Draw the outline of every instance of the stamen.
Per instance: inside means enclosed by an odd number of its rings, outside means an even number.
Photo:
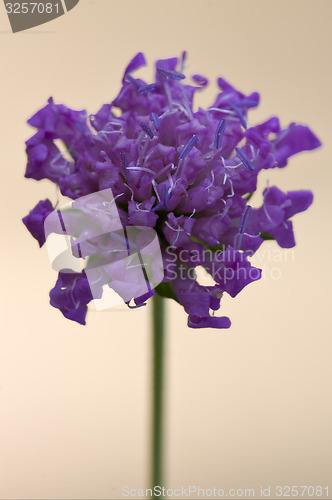
[[[105,162],[111,161],[111,160],[108,154],[103,150],[101,150],[100,153]]]
[[[142,84],[136,79],[134,78],[129,74],[127,74],[126,77],[126,79],[135,85],[138,89],[142,88]]]
[[[140,207],[143,202],[139,203],[138,202],[136,209],[137,207],[137,210],[141,212],[145,212],[150,213],[150,210],[145,209],[141,209]]]
[[[109,233],[109,237],[122,245],[122,248],[116,250],[116,252],[121,252],[124,250],[124,246],[125,244],[127,251],[129,257],[131,253],[131,250],[137,250],[137,246],[136,245],[133,241],[129,241],[127,233],[124,227],[123,230],[124,236],[121,234],[114,232]]]
[[[214,145],[216,149],[219,149],[220,148],[224,132],[226,125],[226,121],[225,119],[221,119],[216,129]]]
[[[173,243],[172,245],[175,245],[179,237],[181,231],[185,231],[184,230],[183,228],[179,226],[178,228],[174,228],[167,222],[169,221],[165,221],[165,225],[166,225],[172,230],[176,232],[177,232],[177,234],[176,238]]]
[[[168,104],[171,109],[173,106],[173,102],[171,92],[169,86],[169,84],[167,79],[165,79],[164,84],[164,88],[168,103]]]
[[[124,130],[123,123],[119,120],[117,121],[113,120],[108,122],[104,125],[104,127],[101,131],[109,132],[104,129],[110,125],[111,125],[119,127],[119,131],[124,132]]]
[[[246,129],[247,128],[247,124],[245,119],[243,115],[236,104],[230,103],[230,106],[234,111],[238,117],[242,126]]]
[[[236,250],[240,250],[242,245],[242,241],[243,235],[237,232],[234,238],[234,247]]]
[[[249,205],[247,205],[244,210],[241,216],[239,228],[239,234],[243,234],[245,231],[247,227],[250,214],[252,210],[252,207]]]
[[[166,78],[178,80],[185,79],[185,75],[184,74],[174,70],[171,70],[160,68],[158,66],[157,70],[162,76]]]
[[[73,287],[70,291],[70,295],[72,300],[75,305],[74,309],[77,310],[80,305],[80,301],[75,299],[74,293],[74,289]],[[74,286],[76,282],[77,282],[79,278],[76,278],[73,283]]]
[[[244,107],[248,108],[250,107],[254,107],[258,106],[258,101],[250,100],[243,100],[238,102],[237,101],[236,106],[239,108]]]
[[[229,176],[229,180],[231,187],[231,194],[226,197],[233,197],[234,195],[234,190],[232,181],[230,177]]]
[[[116,201],[116,199],[124,195],[124,193],[119,193],[119,194],[114,197],[114,198],[110,203],[110,205]],[[131,189],[130,187],[129,189]]]
[[[181,73],[183,71],[186,59],[187,53],[188,52],[184,51],[182,52],[181,61],[180,69]]]
[[[258,237],[263,233],[259,232],[258,233],[253,235],[248,233],[244,232],[243,235],[251,238],[256,238]]]
[[[224,168],[229,169],[233,169],[238,168],[241,164],[242,166],[242,162],[239,163],[235,165],[226,165],[224,157],[221,156],[221,158]]]
[[[192,111],[189,104],[188,98],[185,91],[185,89],[182,85],[181,89],[183,105],[185,112],[191,121],[193,118],[193,116]]]
[[[158,172],[156,173],[155,174],[155,179],[159,178],[159,177],[171,167],[172,170],[172,165],[174,168],[174,164],[172,163],[170,163],[168,164]],[[169,173],[168,176],[170,175]]]
[[[170,189],[173,189],[174,187],[174,182],[171,174],[169,172],[168,175],[168,179],[170,183]],[[175,166],[172,164],[171,164],[171,165]]]
[[[165,184],[163,184],[162,189],[162,198],[164,206],[167,209],[165,210],[170,210],[169,199],[170,199],[170,195],[167,188]]]
[[[140,265],[142,264],[135,264],[127,266],[127,269],[134,269],[142,266]]]
[[[162,190],[161,201],[151,210],[154,212],[162,208],[165,208],[166,210],[170,210],[169,200],[171,195],[169,193],[167,188],[165,184],[162,185]],[[156,187],[155,189],[156,193],[157,193]]]
[[[148,168],[139,166],[134,166],[132,167],[127,167],[127,170],[137,170],[144,171],[148,173],[150,173],[154,175],[155,175],[155,172],[152,170]]]
[[[249,159],[247,156],[240,148],[236,147],[235,146],[235,150],[241,161],[246,168],[251,171],[255,170],[255,166],[253,164]]]
[[[267,189],[266,187],[265,192],[263,198],[263,208],[266,215],[270,222],[272,222],[272,219],[268,212],[266,207],[265,205],[266,197],[269,192],[270,188],[269,183],[269,181],[267,181]]]
[[[143,140],[143,139],[145,136],[143,129],[139,134],[137,140],[136,139],[136,144],[139,146],[141,146],[141,144]]]
[[[216,155],[215,151],[211,151],[211,149],[208,153],[204,154],[204,159],[207,160],[215,157]]]
[[[167,110],[160,115],[159,119],[161,119],[165,117],[166,116],[171,115],[177,113],[177,109],[170,109],[172,110]],[[167,83],[166,81],[165,83]]]
[[[145,133],[152,139],[153,139],[154,135],[150,127],[147,125],[143,123],[141,123],[141,126]]]
[[[157,188],[157,184],[155,180],[153,178],[152,183],[156,196],[157,196],[158,203],[160,203],[160,198]]]
[[[211,107],[207,109],[209,110],[207,111],[212,111],[221,112],[225,114],[228,114],[234,116],[234,111],[220,108],[212,107]]]
[[[208,79],[202,75],[198,74],[194,74],[193,76],[192,74],[192,78],[195,82],[204,87],[205,86],[208,84]]]
[[[192,113],[186,100],[186,98],[183,92],[182,93],[183,99],[184,101],[184,105],[181,104],[176,102],[173,103],[173,107],[178,109],[178,110],[182,110],[185,115],[190,119],[194,118],[193,117]],[[175,108],[175,112],[177,112],[177,111]]]
[[[150,143],[150,141],[145,141],[144,145],[142,147],[142,141],[145,136],[145,133],[142,129],[142,132],[140,133],[136,143],[137,144],[139,145],[139,156],[136,163],[136,166],[144,165],[145,163],[145,158],[147,149]]]
[[[97,133],[100,134],[104,136],[108,140],[107,134],[108,135],[114,134],[118,134],[122,131],[120,129],[118,130],[112,130],[110,131],[102,130]],[[98,139],[98,134],[96,137],[97,141]]]
[[[130,181],[130,174],[128,171],[128,163],[127,156],[125,152],[121,152],[120,154],[121,162],[125,177],[127,181]]]
[[[65,156],[68,152],[70,155],[70,151],[69,149],[63,152],[59,152],[50,162],[51,167],[54,172],[58,172],[60,168],[61,169],[62,169],[62,173],[65,174],[69,175],[71,170],[71,168],[74,164],[65,158]],[[58,166],[54,164],[60,160],[61,159],[66,160],[67,164],[65,168],[62,168],[62,164],[58,165]]]
[[[110,208],[113,203],[115,203],[116,199],[124,195],[124,193],[120,193],[114,197],[111,201],[102,203],[103,206],[106,207],[108,206]],[[90,210],[92,210],[106,214],[113,215],[111,211],[108,211],[104,209],[101,209],[95,206],[90,206]],[[127,184],[124,184],[128,187]]]
[[[211,170],[211,181],[209,185],[204,189],[206,190],[210,190],[211,186],[212,187],[214,183],[214,172],[215,171]]]
[[[222,212],[218,212],[218,214],[217,215],[222,219],[226,216],[229,210],[231,205],[226,203],[223,199],[222,201],[225,203],[225,207],[223,211]]]
[[[128,166],[128,162],[126,153],[121,151],[120,156],[122,163],[122,168],[123,166],[124,170],[126,170]]]
[[[152,83],[140,88],[138,91],[139,96],[140,95],[143,95],[148,93],[156,89],[156,84]]]
[[[179,226],[178,228],[175,228],[171,226],[168,222],[169,221],[165,221],[165,224],[172,230],[176,232],[179,232],[184,230],[183,228]]]
[[[190,152],[196,143],[198,139],[196,135],[193,135],[193,136],[184,146],[181,152],[179,157],[180,159],[184,159]]]
[[[143,164],[145,164],[149,161],[151,156],[154,154],[155,154],[155,150],[153,149],[151,149],[149,153],[146,155],[145,155],[144,159]]]
[[[153,112],[151,112],[150,116],[152,121],[153,121],[154,126],[156,131],[160,131],[159,130],[160,123],[159,118],[157,114]]]

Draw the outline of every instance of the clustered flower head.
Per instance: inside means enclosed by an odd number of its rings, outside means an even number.
[[[72,110],[52,99],[27,122],[38,130],[26,143],[28,160],[25,177],[38,180],[46,178],[58,185],[62,194],[74,200],[107,189],[111,189],[123,227],[142,226],[154,229],[158,234],[163,259],[164,275],[162,283],[134,300],[136,306],[144,305],[146,300],[155,293],[178,300],[188,314],[188,325],[193,328],[209,327],[229,328],[230,318],[216,315],[224,292],[234,297],[248,284],[259,279],[262,271],[250,265],[249,259],[266,239],[273,239],[283,248],[293,247],[295,243],[291,218],[297,213],[306,210],[312,202],[313,197],[310,191],[290,191],[286,193],[274,186],[267,186],[261,195],[262,207],[255,209],[248,204],[257,187],[257,177],[261,170],[285,167],[291,155],[320,146],[320,142],[308,127],[293,123],[283,130],[276,116],[254,126],[249,125],[248,112],[259,105],[259,93],[245,95],[220,77],[217,81],[220,91],[209,109],[193,108],[193,96],[209,83],[203,75],[193,75],[191,85],[184,74],[185,56],[157,61],[154,83],[147,83],[134,75],[136,70],[147,63],[141,52],[134,57],[125,70],[119,95],[110,103],[103,105],[96,114]],[[56,285],[50,293],[51,303],[68,318],[84,324],[89,301],[93,299],[85,271],[78,273],[60,271]],[[45,243],[44,220],[54,209],[49,199],[41,202],[22,220],[41,246]],[[107,240],[103,239],[99,252],[110,266],[106,283],[121,295],[121,279],[125,280],[125,270],[116,265],[107,251]],[[214,285],[204,286],[198,283],[195,269],[201,265],[214,279]],[[92,256],[92,251],[87,244],[82,257]],[[130,297],[123,300],[130,306]],[[59,140],[65,146],[60,149]]]

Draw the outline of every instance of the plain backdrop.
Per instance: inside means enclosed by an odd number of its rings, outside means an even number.
[[[264,279],[247,287],[236,299],[225,298],[221,310],[233,320],[230,331],[189,330],[185,311],[175,303],[167,303],[165,486],[172,488],[189,485],[225,488],[256,488],[271,485],[329,485],[332,497],[331,462],[331,270],[331,63],[332,1],[316,0],[243,1],[235,0],[190,0],[146,1],[82,0],[71,12],[43,26],[13,35],[2,3],[0,7],[1,78],[0,83],[1,210],[0,303],[0,499],[121,499],[121,486],[149,487],[151,341],[150,336],[150,305],[139,311],[88,313],[87,326],[74,325],[49,305],[49,292],[57,278],[50,266],[45,247],[41,251],[20,220],[41,198],[55,200],[55,187],[49,182],[24,179],[26,160],[24,143],[33,133],[25,121],[53,95],[55,101],[93,113],[118,93],[124,68],[137,51],[144,51],[150,65],[139,73],[151,81],[154,60],[188,53],[186,74],[201,73],[210,79],[211,85],[197,100],[202,107],[211,103],[217,90],[216,78],[221,75],[247,94],[255,89],[261,93],[261,106],[249,114],[252,124],[277,113],[283,126],[293,121],[309,124],[324,144],[322,149],[292,157],[287,168],[262,174],[260,193],[268,181],[284,190],[313,189],[315,200],[309,211],[294,218],[297,247],[278,262],[275,244],[267,242],[254,262],[265,269]],[[255,203],[262,202],[258,193]]]

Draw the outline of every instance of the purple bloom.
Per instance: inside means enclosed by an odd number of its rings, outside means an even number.
[[[280,246],[288,248],[295,245],[291,218],[297,213],[306,210],[312,202],[312,193],[308,191],[292,191],[284,193],[274,186],[266,188],[262,195],[262,207],[253,210],[247,202],[257,190],[257,179],[261,170],[286,166],[289,156],[319,147],[321,142],[307,126],[293,123],[282,129],[277,116],[251,126],[248,117],[249,110],[258,106],[260,97],[256,91],[247,95],[237,90],[223,78],[218,78],[219,93],[209,108],[196,110],[193,105],[194,95],[207,85],[208,79],[198,74],[193,75],[194,85],[189,84],[183,71],[183,59],[173,58],[157,61],[154,82],[148,82],[136,77],[135,72],[146,63],[143,54],[139,52],[128,65],[124,73],[120,92],[111,103],[103,105],[97,113],[89,116],[86,111],[74,111],[51,100],[27,122],[38,130],[26,143],[28,160],[25,176],[38,180],[46,178],[57,184],[62,194],[73,199],[111,188],[123,228],[130,226],[144,226],[158,232],[163,259],[164,279],[155,292],[178,301],[188,313],[188,325],[193,328],[229,328],[230,319],[215,315],[224,292],[234,297],[247,285],[260,279],[261,271],[250,265],[249,258],[266,239],[275,239]],[[108,284],[129,304],[132,297],[140,307],[154,292],[145,290],[133,270],[131,275],[110,250],[116,236],[102,236],[86,241],[83,227],[72,252],[87,258],[86,271],[88,276],[89,258],[95,252],[106,265],[99,287]],[[51,304],[61,310],[66,317],[84,325],[88,302],[92,299],[85,274],[60,272],[56,286],[51,292]],[[44,241],[42,226],[46,216],[52,209],[51,202],[42,201],[23,221],[41,245]],[[215,281],[214,286],[200,286],[195,271],[201,265]],[[90,206],[87,210],[92,221],[95,214]],[[131,296],[127,281],[137,293]]]

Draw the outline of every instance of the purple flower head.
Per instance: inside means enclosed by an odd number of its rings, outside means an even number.
[[[320,146],[320,141],[307,126],[293,123],[282,129],[277,116],[252,126],[248,112],[259,105],[259,95],[256,91],[247,95],[237,90],[222,77],[217,80],[220,91],[208,109],[194,108],[194,94],[203,90],[208,83],[207,78],[199,74],[192,75],[192,84],[188,83],[184,67],[184,57],[157,60],[154,82],[146,82],[135,74],[147,62],[141,52],[126,66],[119,95],[110,103],[104,104],[96,114],[90,115],[85,111],[74,111],[49,99],[48,103],[27,122],[38,130],[26,143],[28,160],[25,176],[38,180],[46,178],[58,185],[62,194],[80,203],[82,197],[105,190],[111,190],[124,235],[129,225],[153,229],[158,234],[163,264],[164,279],[154,290],[140,281],[138,271],[132,267],[130,274],[122,261],[116,258],[115,246],[121,243],[118,235],[104,234],[107,222],[100,206],[84,206],[90,220],[103,228],[98,237],[87,237],[88,231],[81,226],[72,243],[73,256],[86,259],[85,273],[60,272],[56,286],[51,292],[51,304],[61,310],[66,317],[84,325],[88,302],[93,299],[88,279],[92,274],[99,294],[105,284],[118,293],[129,306],[133,298],[136,307],[143,305],[147,299],[157,293],[180,302],[188,315],[188,325],[193,328],[229,328],[230,318],[214,315],[220,308],[223,292],[234,297],[247,285],[260,279],[261,271],[250,264],[249,258],[266,239],[274,239],[282,247],[287,248],[295,245],[291,218],[297,213],[306,210],[312,202],[312,193],[308,191],[291,191],[285,194],[273,185],[260,194],[261,208],[253,208],[247,202],[257,190],[257,179],[261,170],[284,167],[291,155]],[[40,203],[23,221],[41,245],[45,240],[42,227],[45,218],[52,209],[51,203],[47,200]],[[214,285],[204,286],[198,283],[198,267],[203,267],[214,281]],[[104,263],[105,272],[99,274],[90,264],[91,260]],[[143,244],[138,235],[135,248]],[[69,217],[67,226],[73,225]],[[99,209],[98,219],[93,218]]]

